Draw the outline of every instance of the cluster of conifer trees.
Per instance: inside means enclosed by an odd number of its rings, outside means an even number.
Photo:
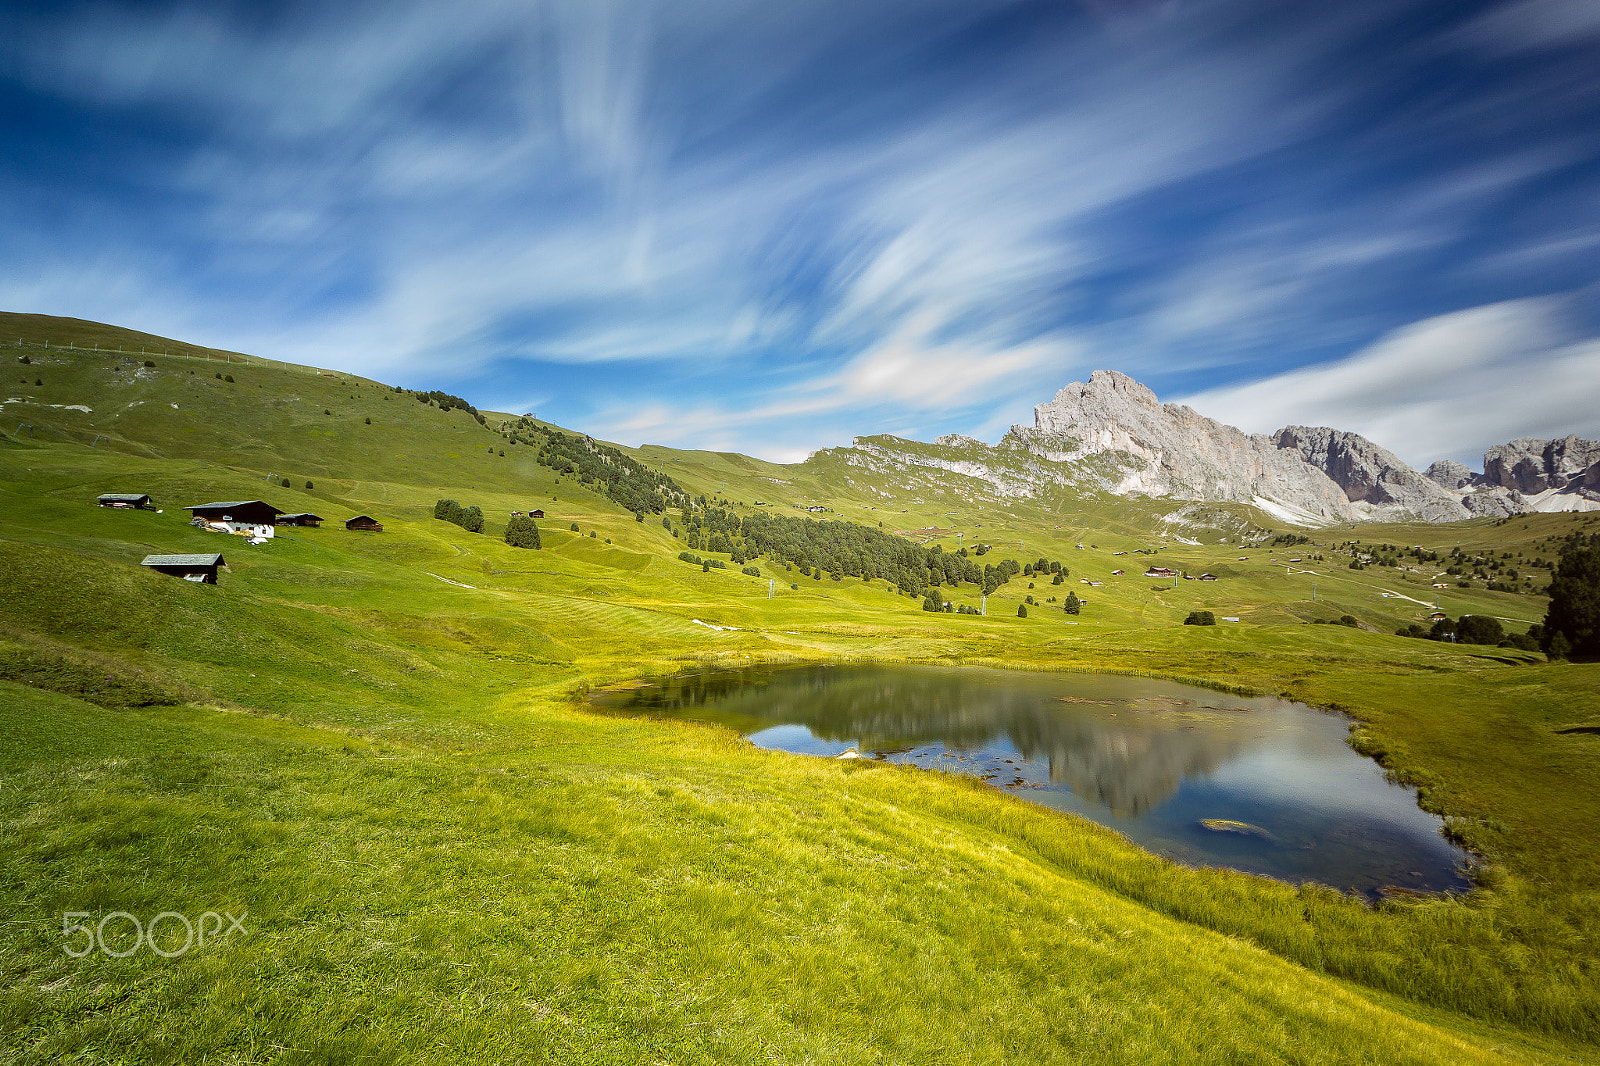
[[[994,563],[978,563],[964,548],[951,554],[939,546],[923,547],[878,529],[840,520],[816,520],[763,512],[742,516],[731,509],[703,503],[701,508],[685,510],[679,532],[690,549],[729,554],[737,565],[761,557],[818,581],[825,575],[836,581],[848,575],[865,580],[884,580],[906,594],[923,596],[929,610],[943,610],[943,600],[930,591],[942,587],[977,586],[986,596],[1017,575],[1049,575],[1059,585],[1067,572],[1060,563],[1041,558],[1036,563],[1019,564],[1012,558]]]
[[[485,417],[472,405],[462,398],[436,390],[414,393],[419,402],[426,403],[433,402],[442,410],[461,409],[469,413],[481,425],[486,423]]]
[[[690,502],[690,496],[668,476],[652,470],[613,447],[601,444],[588,437],[569,435],[522,418],[507,429],[507,435],[514,443],[538,448],[537,461],[564,476],[575,477],[581,483],[641,517],[646,513],[660,513],[670,506],[687,506]]]

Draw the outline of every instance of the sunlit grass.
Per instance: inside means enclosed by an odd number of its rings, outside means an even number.
[[[375,387],[236,366],[236,385],[275,399],[298,395],[311,413],[252,420],[250,394],[160,380],[112,385],[86,360],[46,386],[80,390],[100,420],[116,390],[203,405],[195,421],[243,419],[260,449],[244,457],[217,439],[180,451],[186,424],[147,416],[121,452],[71,442],[0,442],[0,660],[34,664],[0,689],[0,1061],[262,1061],[773,1061],[1352,1062],[1591,1061],[1600,1026],[1596,972],[1600,738],[1555,730],[1600,715],[1600,673],[1505,649],[1451,647],[1382,633],[1421,610],[1366,587],[1295,575],[1236,545],[1169,546],[1161,561],[1238,571],[1218,584],[1110,578],[1161,505],[1089,503],[1069,522],[1042,503],[972,507],[975,539],[1001,527],[1073,570],[1072,584],[1031,589],[1034,596],[1088,594],[1079,627],[1049,608],[1016,619],[1025,579],[992,596],[990,617],[932,615],[879,583],[812,581],[781,571],[758,578],[679,563],[673,537],[531,463],[464,443],[496,434]],[[1368,906],[1335,893],[1163,862],[1102,829],[949,776],[761,752],[712,727],[589,715],[575,698],[590,687],[720,665],[848,660],[927,661],[1173,676],[1341,707],[1367,723],[1359,739],[1491,862],[1471,896]],[[176,958],[68,958],[61,949],[63,911],[197,912],[248,909],[250,933]],[[839,512],[876,523],[898,487],[818,463],[801,487],[759,481],[794,471],[707,453],[681,453],[678,474],[694,491],[835,493]],[[382,515],[384,535],[292,529],[260,549],[187,527],[179,503],[256,496],[337,519],[363,511]],[[143,553],[218,550],[232,566],[218,587],[183,584],[137,568]],[[537,504],[552,512],[539,553],[504,546],[494,516]],[[1531,530],[1474,523],[1450,531],[1480,547],[1520,544],[1584,519],[1541,515]],[[481,537],[427,517],[440,495],[483,505],[492,527]],[[927,485],[898,529],[946,522],[951,486]],[[151,491],[165,515],[90,507],[99,491]],[[1451,609],[1481,605],[1531,620],[1540,601],[1473,590]],[[50,687],[112,704],[138,681],[180,702],[109,710]],[[1175,624],[1196,607],[1246,619],[1209,630]],[[358,409],[406,402],[369,442]],[[1327,611],[1354,613],[1369,629],[1303,625]],[[1384,532],[1411,544],[1427,529]]]

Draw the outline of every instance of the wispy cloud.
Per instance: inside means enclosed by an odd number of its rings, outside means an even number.
[[[1376,343],[1344,359],[1235,386],[1195,393],[1180,401],[1207,415],[1252,432],[1268,432],[1289,424],[1327,425],[1358,432],[1420,467],[1441,457],[1478,464],[1486,447],[1522,436],[1560,437],[1572,433],[1600,438],[1600,339],[1574,337],[1565,300],[1535,299],[1485,306],[1428,319],[1391,332]]]
[[[1167,391],[1240,383],[1339,358],[1400,326],[1453,309],[1578,289],[1598,280],[1571,224],[1592,198],[1600,78],[1571,61],[1591,33],[1582,3],[1528,0],[1447,16],[1411,0],[1290,9],[1260,0],[1126,6],[1114,17],[990,0],[807,0],[767,7],[583,0],[285,6],[249,19],[227,9],[106,4],[64,12],[17,11],[0,52],[0,96],[14,115],[0,186],[0,303],[20,309],[105,319],[214,344],[418,383],[488,390],[488,406],[541,395],[546,416],[633,438],[655,432],[775,455],[882,429],[987,432],[1093,366],[1115,365]],[[1479,41],[1515,21],[1515,61]]]

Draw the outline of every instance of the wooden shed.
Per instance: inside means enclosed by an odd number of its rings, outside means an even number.
[[[284,512],[262,501],[227,501],[185,506],[196,518],[211,523],[219,523],[228,527],[232,532],[243,533],[266,538],[274,538],[276,519]]]
[[[319,527],[324,520],[321,516],[309,513],[281,514],[276,521],[278,525],[306,527]]]
[[[102,507],[137,509],[150,509],[152,505],[151,497],[147,494],[105,493],[97,497],[97,504]]]
[[[545,512],[541,509],[535,509],[528,512],[528,517],[535,519],[541,519],[545,518]]]
[[[179,555],[148,555],[142,561],[141,565],[171,576],[177,576],[189,581],[216,584],[218,579],[218,570],[228,568],[222,554],[183,554]]]
[[[352,531],[360,531],[383,532],[383,526],[372,517],[364,515],[360,515],[345,521],[345,529]]]

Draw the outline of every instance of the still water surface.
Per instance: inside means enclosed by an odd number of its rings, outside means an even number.
[[[1314,881],[1373,897],[1386,887],[1428,892],[1466,889],[1466,854],[1440,835],[1441,820],[1417,807],[1414,790],[1391,784],[1376,764],[1354,752],[1345,742],[1349,722],[1339,716],[1276,698],[1232,696],[1167,681],[1104,675],[1039,674],[970,668],[864,666],[758,670],[692,675],[647,688],[600,694],[595,701],[606,709],[701,720],[734,728],[760,747],[833,757],[851,749],[881,760],[971,774],[1033,802],[1084,817],[1115,829],[1150,851],[1195,866],[1223,866],[1295,882]]]

